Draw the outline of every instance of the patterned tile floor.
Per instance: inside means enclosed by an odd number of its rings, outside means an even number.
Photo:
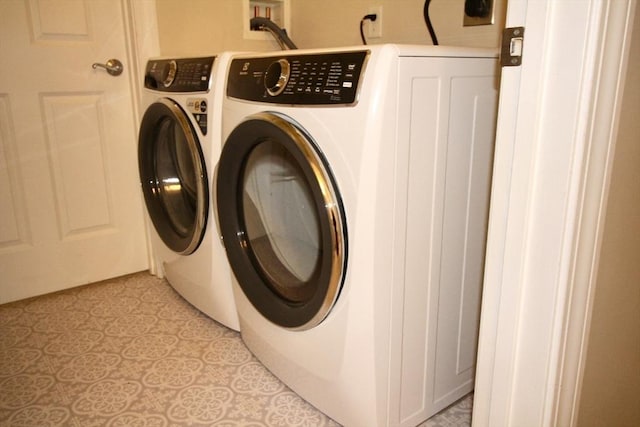
[[[167,283],[145,272],[52,294],[0,306],[0,426],[109,426],[163,427],[190,426],[256,427],[261,426],[334,426],[338,425],[299,397],[280,382],[254,358],[244,345],[238,334],[209,319],[182,299]],[[421,425],[425,427],[470,426],[472,396],[467,397]]]

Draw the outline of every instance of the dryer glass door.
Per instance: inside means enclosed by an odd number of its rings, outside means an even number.
[[[197,135],[186,114],[175,102],[169,99],[162,99],[148,107],[141,124],[139,138],[139,170],[144,197],[149,214],[156,230],[163,241],[168,247],[179,254],[188,255],[197,249],[205,232],[208,208],[208,190],[207,177],[204,159]]]
[[[222,234],[229,260],[240,285],[250,301],[263,315],[281,326],[300,329],[313,327],[323,320],[337,299],[344,277],[346,261],[346,231],[342,205],[336,185],[326,161],[311,138],[294,123],[281,116],[269,113],[260,113],[241,123],[230,135],[225,143],[218,168],[217,187],[217,210]]]

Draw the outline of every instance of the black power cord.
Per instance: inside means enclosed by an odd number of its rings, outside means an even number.
[[[297,47],[294,43],[288,36],[285,29],[281,28],[268,18],[260,17],[255,17],[250,20],[250,29],[255,30],[268,31],[274,38],[278,42],[280,46],[283,50],[290,49],[297,49]]]
[[[360,24],[360,33],[363,45],[367,45],[367,42],[364,33],[364,28],[363,30],[364,23],[367,19],[368,20],[372,22],[377,20],[377,14],[368,14],[361,19]]]
[[[424,17],[425,22],[432,40],[433,45],[437,45],[439,44],[433,27],[429,16],[429,7],[431,0],[426,0],[425,2],[423,11]]]

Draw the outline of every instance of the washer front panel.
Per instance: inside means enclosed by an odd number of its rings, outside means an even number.
[[[281,326],[297,329],[308,329],[317,325],[325,318],[338,298],[345,275],[347,247],[345,216],[337,187],[324,157],[310,137],[295,124],[285,117],[271,113],[258,113],[248,118],[236,127],[225,143],[218,168],[217,183],[217,213],[223,240],[231,266],[244,293],[258,311],[269,320]]]

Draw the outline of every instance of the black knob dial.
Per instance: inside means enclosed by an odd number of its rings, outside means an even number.
[[[268,94],[271,96],[276,96],[283,92],[290,77],[290,63],[285,59],[281,59],[270,64],[266,71],[265,75],[264,84]]]
[[[162,76],[162,82],[165,87],[169,87],[173,82],[176,76],[177,70],[177,64],[175,60],[172,60],[166,64],[163,69]]]

